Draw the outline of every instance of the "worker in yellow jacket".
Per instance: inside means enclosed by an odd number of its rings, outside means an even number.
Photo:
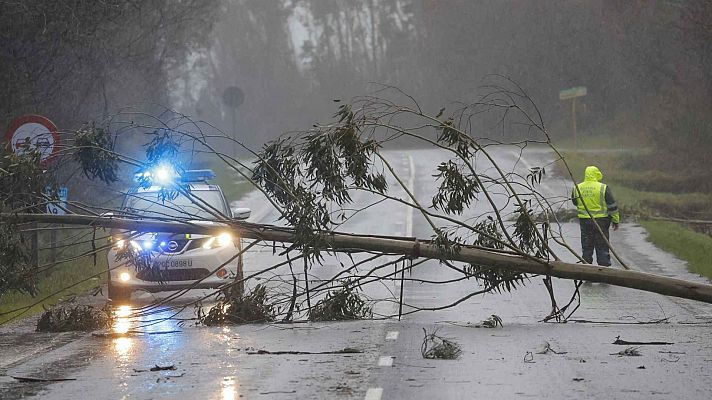
[[[620,216],[617,205],[610,188],[605,184],[600,182],[603,176],[599,169],[595,166],[588,166],[585,170],[585,179],[574,188],[572,194],[572,202],[577,206],[581,232],[582,258],[589,264],[593,264],[593,253],[595,248],[597,264],[603,266],[611,266],[609,248],[607,242],[609,235],[609,226],[613,224],[613,229],[617,231],[620,220]],[[605,236],[605,241],[596,227],[596,223]]]

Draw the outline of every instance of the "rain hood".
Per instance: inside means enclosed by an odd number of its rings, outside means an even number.
[[[603,176],[599,169],[595,166],[587,166],[585,170],[585,181],[592,181],[599,182],[601,181]]]

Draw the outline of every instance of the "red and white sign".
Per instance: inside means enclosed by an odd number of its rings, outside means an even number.
[[[39,115],[26,115],[17,118],[12,121],[5,137],[13,152],[20,155],[30,149],[34,149],[40,152],[41,162],[46,163],[58,155],[60,140],[57,127],[47,118]]]

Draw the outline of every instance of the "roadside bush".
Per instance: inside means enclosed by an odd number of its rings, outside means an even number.
[[[663,124],[663,128],[653,130],[651,134],[651,141],[653,145],[654,158],[657,162],[658,169],[671,171],[679,178],[690,176],[694,178],[689,191],[712,192],[712,182],[708,179],[702,179],[709,168],[705,168],[709,155],[709,150],[712,146],[712,118],[706,114],[698,114],[686,111],[685,113],[674,117]]]

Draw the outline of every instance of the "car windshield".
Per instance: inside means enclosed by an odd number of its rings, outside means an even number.
[[[216,190],[198,190],[194,189],[190,191],[190,199],[187,195],[180,194],[174,199],[167,198],[163,199],[160,196],[161,192],[157,191],[150,191],[134,193],[130,193],[127,198],[124,206],[124,210],[133,215],[141,217],[166,218],[195,219],[208,220],[218,218],[211,212],[213,208],[224,215],[227,215],[224,199],[220,191]]]

